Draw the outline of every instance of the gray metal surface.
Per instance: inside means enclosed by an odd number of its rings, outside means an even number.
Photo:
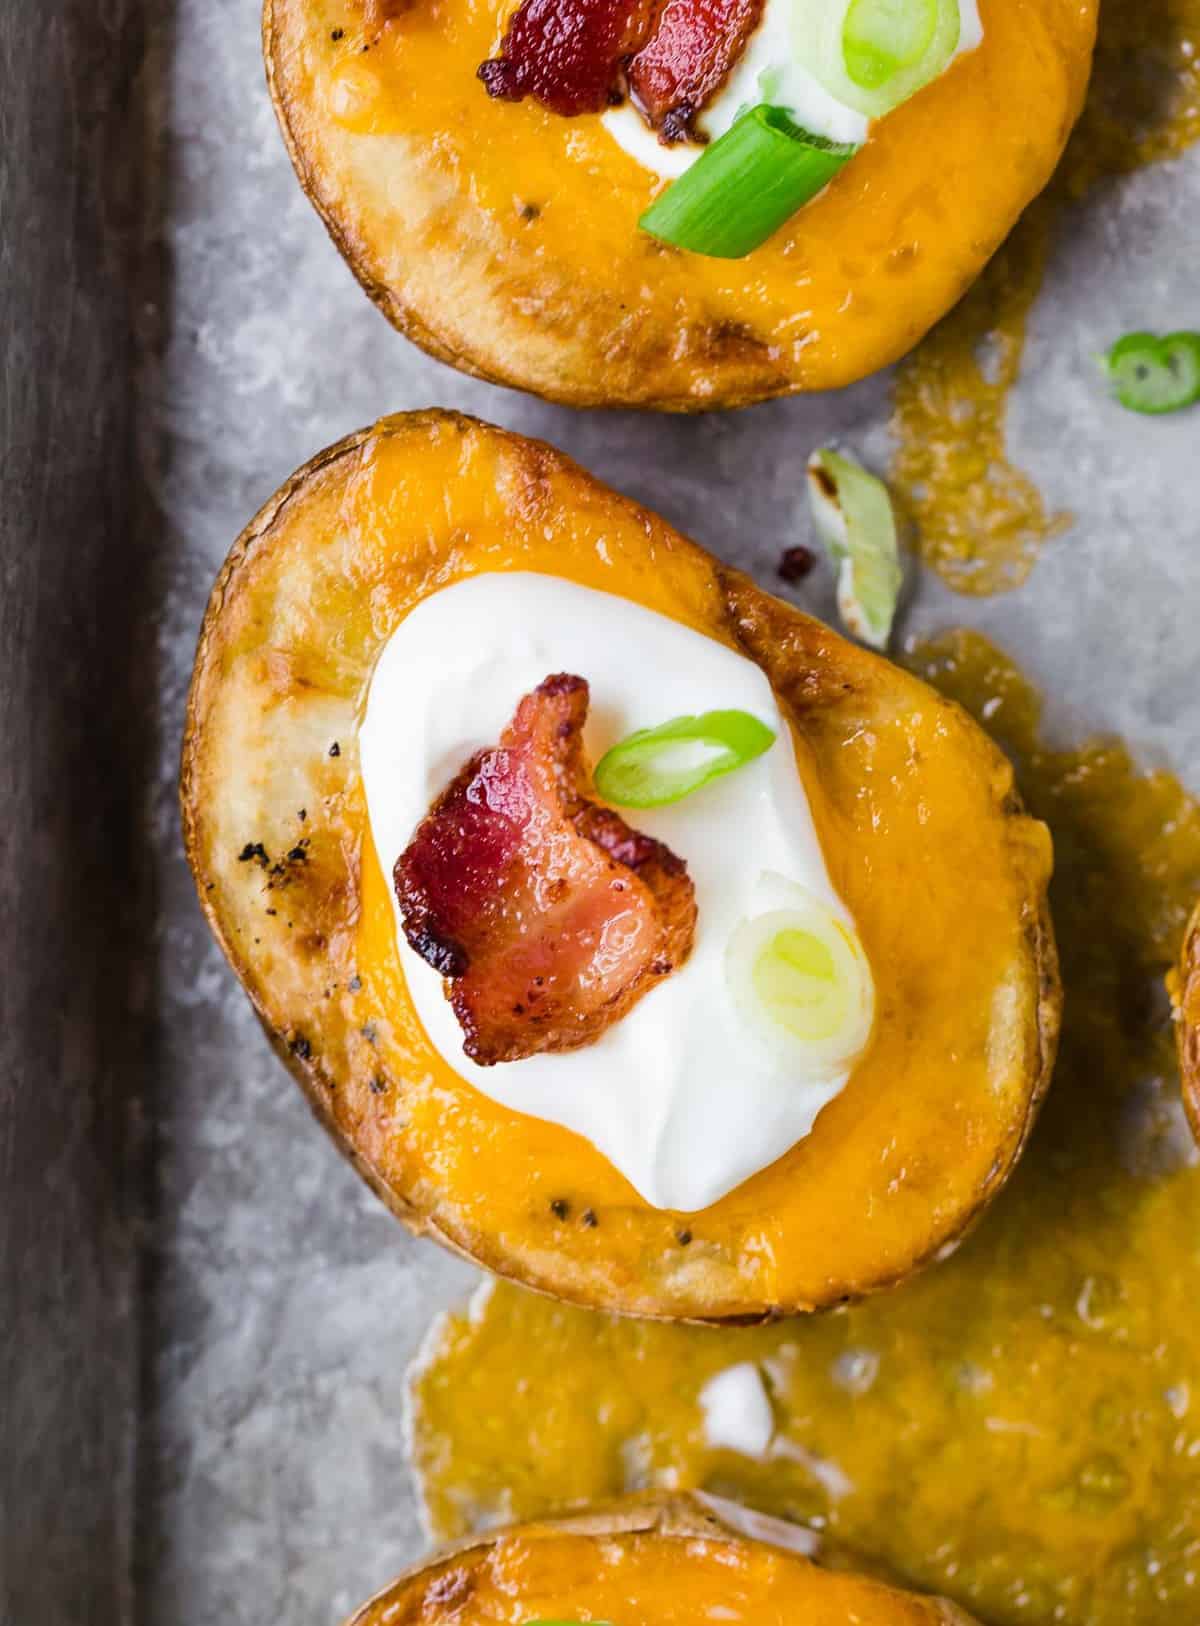
[[[21,1626],[122,1621],[128,1511],[127,1449],[137,1412],[136,1618],[150,1626],[326,1626],[420,1548],[402,1435],[403,1369],[437,1307],[460,1296],[472,1271],[403,1236],[321,1136],[267,1046],[200,919],[179,847],[174,781],[185,691],[202,605],[222,557],[247,516],[311,452],[384,411],[453,404],[551,440],[770,584],[780,549],[808,536],[800,471],[811,446],[838,436],[881,466],[887,461],[887,383],[690,422],[572,413],[462,379],[401,341],[366,302],[293,181],[262,84],[256,0],[162,0],[142,59],[131,0],[84,6],[57,0],[49,28],[0,17],[2,284],[6,372],[0,415],[4,462],[0,615],[0,1361],[0,1619]],[[1101,399],[1091,356],[1124,327],[1200,325],[1194,271],[1200,252],[1200,155],[1095,194],[1064,227],[1013,408],[1013,447],[1057,505],[1079,515],[1019,594],[980,603],[955,599],[929,578],[919,582],[906,630],[974,621],[1006,645],[1049,692],[1060,724],[1119,731],[1200,789],[1198,420],[1135,421]],[[138,1377],[128,1309],[133,1281],[126,1104],[144,1095],[149,1126]],[[114,221],[96,186],[119,178],[121,145],[143,159],[147,250],[137,283],[125,212]],[[142,456],[134,476],[126,290],[136,286],[145,342],[136,392]],[[829,581],[818,574],[799,600],[827,612]],[[151,123],[129,139],[144,88]],[[106,113],[101,146],[84,110]]]

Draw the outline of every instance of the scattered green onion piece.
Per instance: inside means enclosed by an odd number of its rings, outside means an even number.
[[[846,1071],[866,1046],[874,1017],[874,984],[862,945],[852,927],[802,886],[775,878],[775,889],[788,905],[742,921],[726,950],[726,972],[734,1002],[761,1043],[812,1079]]]
[[[948,67],[958,48],[961,36],[960,0],[794,0],[794,44],[798,61],[839,101],[871,118],[880,118],[916,94]]]
[[[854,461],[824,448],[812,454],[808,467],[809,494],[816,529],[837,572],[838,609],[846,626],[855,636],[881,650],[887,647],[903,577],[893,507],[885,484]]]
[[[1163,337],[1141,332],[1128,334],[1115,344],[1103,361],[1118,401],[1129,410],[1144,414],[1161,415],[1184,409],[1200,401],[1200,334],[1184,330]]]
[[[858,149],[811,135],[795,124],[784,109],[761,103],[744,114],[654,201],[638,222],[642,230],[662,241],[711,257],[738,259],[752,252],[827,185]]]
[[[714,780],[740,768],[767,751],[777,736],[754,715],[738,709],[681,717],[654,728],[637,731],[607,752],[597,765],[594,776],[597,792],[615,806],[650,808],[675,803]]]

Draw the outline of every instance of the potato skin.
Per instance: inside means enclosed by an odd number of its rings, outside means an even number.
[[[783,1562],[796,1565],[798,1587],[808,1581],[812,1592],[820,1596],[823,1572],[836,1571],[839,1577],[838,1608],[851,1605],[863,1626],[978,1626],[972,1617],[944,1598],[902,1591],[885,1581],[862,1573],[861,1561],[820,1534],[706,1493],[644,1492],[610,1504],[475,1536],[440,1550],[401,1574],[352,1614],[343,1626],[380,1626],[388,1620],[418,1618],[429,1626],[438,1626],[437,1614],[427,1611],[423,1594],[432,1573],[457,1560],[477,1558],[508,1538],[526,1538],[530,1544],[579,1537],[598,1543],[632,1535],[667,1543],[716,1543],[744,1551],[763,1547],[787,1555]]]
[[[1175,1016],[1184,1103],[1193,1133],[1200,1143],[1200,903],[1198,903],[1185,935],[1174,989],[1176,1008]]]
[[[1050,1078],[1062,1006],[1053,936],[1047,911],[1045,835],[1020,809],[1008,765],[964,713],[906,675],[763,592],[635,505],[610,492],[552,449],[448,412],[400,414],[319,454],[272,498],[239,539],[217,581],[202,628],[183,748],[181,795],[185,842],[202,907],[277,1052],[346,1156],[403,1223],[496,1273],[572,1303],[659,1319],[749,1323],[835,1304],[893,1285],[946,1252],[1006,1181],[1021,1154]],[[564,1152],[605,1222],[599,1229],[544,1235],[545,1212],[517,1210],[499,1235],[446,1195],[414,1151],[422,1108],[418,1075],[435,1065],[402,988],[380,992],[359,953],[372,904],[353,736],[373,657],[398,612],[383,599],[399,517],[375,489],[352,525],[347,504],[390,454],[406,479],[403,498],[424,512],[420,479],[475,481],[484,512],[477,541],[489,561],[493,525],[525,568],[547,568],[565,552],[533,558],[508,539],[523,525],[540,537],[550,505],[564,526],[575,515],[585,550],[595,527],[602,527],[616,590],[663,603],[764,666],[794,715],[816,731],[849,702],[881,720],[920,704],[938,734],[960,738],[954,772],[981,781],[978,802],[1014,855],[1012,885],[1020,892],[1022,959],[1031,981],[1011,1024],[1010,1102],[981,1155],[979,1182],[938,1191],[936,1211],[918,1194],[919,1235],[888,1255],[867,1241],[866,1265],[819,1270],[814,1286],[751,1292],[741,1278],[742,1232],[681,1252],[676,1218],[631,1207],[618,1176],[585,1144]],[[463,1107],[495,1120],[514,1170],[514,1120],[461,1084]],[[402,550],[428,551],[419,566],[441,582],[442,544],[417,534]],[[778,1213],[795,1182],[775,1167],[759,1200]],[[531,1150],[529,1180],[552,1179],[557,1146]],[[614,1188],[608,1207],[591,1195],[602,1178]],[[354,634],[329,637],[340,613]],[[848,1103],[851,1163],[858,1119]],[[443,1094],[454,1075],[439,1061]],[[719,1204],[702,1228],[716,1233]]]
[[[360,0],[264,0],[263,41],[269,87],[297,177],[360,283],[391,323],[434,356],[471,375],[575,406],[645,407],[682,413],[732,408],[779,396],[846,385],[900,358],[959,299],[1052,173],[1083,101],[1095,36],[1096,0],[984,0],[986,43],[891,118],[826,193],[746,261],[716,261],[663,246],[636,229],[659,184],[615,146],[593,115],[565,121],[528,104],[493,103],[473,75],[495,44],[493,12],[477,0],[426,0],[368,39]],[[344,68],[385,84],[384,111],[347,124],[335,106]]]

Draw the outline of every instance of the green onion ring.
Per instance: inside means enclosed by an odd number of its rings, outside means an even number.
[[[768,750],[777,736],[757,717],[743,710],[720,710],[696,716],[679,717],[656,727],[635,732],[608,751],[596,766],[594,777],[596,790],[610,805],[649,809],[675,803],[718,778],[739,769]]]
[[[958,49],[961,36],[960,0],[794,0],[795,30],[793,40],[797,60],[839,101],[871,118],[882,117],[907,100],[946,70]]]
[[[845,15],[842,33],[843,55],[847,72],[854,83],[868,90],[878,90],[886,86],[901,70],[913,68],[928,55],[934,43],[939,21],[938,0],[852,0]]]
[[[1141,332],[1130,333],[1115,343],[1103,361],[1118,401],[1129,410],[1148,415],[1161,415],[1181,410],[1200,402],[1200,334],[1190,331],[1180,331],[1161,338],[1153,334]]]

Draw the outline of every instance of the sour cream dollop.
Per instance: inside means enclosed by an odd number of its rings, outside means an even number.
[[[849,1074],[804,1078],[786,1055],[754,1042],[728,984],[726,946],[745,921],[779,906],[779,887],[800,885],[852,928],[828,875],[788,729],[765,675],[753,662],[666,617],[606,593],[538,573],[482,573],[426,597],[399,625],[380,654],[370,687],[358,745],[375,850],[387,876],[432,802],[476,750],[495,745],[520,699],[550,674],[565,671],[587,678],[592,696],[585,742],[592,762],[631,732],[683,715],[735,708],[751,712],[776,733],[775,744],[759,759],[669,807],[627,812],[628,821],[685,858],[696,890],[699,925],[688,962],[587,1048],[483,1068],[469,1061],[439,974],[408,947],[396,907],[396,945],[414,1007],[435,1050],[468,1083],[509,1109],[557,1124],[586,1138],[656,1207],[690,1212],[709,1206],[809,1134],[818,1113],[843,1087]]]
[[[711,142],[727,132],[743,109],[768,101],[789,111],[795,122],[810,133],[840,144],[861,144],[867,140],[870,122],[865,115],[835,98],[794,56],[795,23],[792,0],[766,0],[759,24],[721,91],[696,117],[696,126]],[[675,178],[692,165],[705,149],[694,143],[662,144],[634,106],[628,101],[604,114],[602,121],[615,141],[645,168],[665,177]],[[984,37],[977,0],[959,0],[960,36],[955,58],[978,47]]]

